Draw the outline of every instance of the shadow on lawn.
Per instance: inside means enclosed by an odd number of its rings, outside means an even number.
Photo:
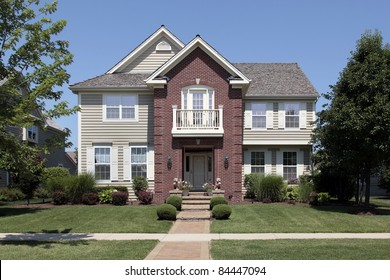
[[[1,208],[0,209],[0,217],[14,216],[27,214],[31,214],[46,210],[49,208],[29,208],[25,207],[21,208],[11,207],[3,207]]]
[[[20,246],[22,245],[32,247],[40,247],[44,249],[51,249],[53,248],[55,244],[62,243],[60,244],[71,246],[69,247],[75,246],[79,246],[84,245],[82,246],[88,245],[90,244],[89,240],[73,240],[64,242],[64,240],[58,241],[29,241],[23,240],[19,241],[15,240],[4,240],[0,242],[1,245],[11,245]]]
[[[311,206],[312,208],[317,210],[320,211],[333,212],[349,214],[356,215],[368,215],[366,216],[375,215],[390,215],[390,208],[375,205],[375,204],[371,205],[368,209],[361,205],[354,205],[353,203],[349,202],[342,203],[340,202],[332,202],[328,205],[318,206]]]
[[[37,233],[33,232],[27,233],[7,234],[2,238],[0,240],[0,244],[13,244],[17,245],[21,243],[31,246],[37,246],[37,244],[51,243],[60,242],[70,242],[70,245],[88,244],[88,241],[90,241],[92,236],[88,234],[80,233],[70,233],[71,229],[66,229],[62,231],[56,230],[42,230],[42,233]]]

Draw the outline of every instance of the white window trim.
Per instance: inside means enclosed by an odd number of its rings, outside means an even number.
[[[251,129],[254,130],[267,130],[267,118],[268,118],[267,114],[268,106],[266,102],[252,102],[250,106],[251,118]],[[255,127],[253,124],[253,117],[255,116],[264,116],[265,118],[265,126],[263,127]],[[265,106],[265,114],[263,115],[254,115],[253,110],[254,104],[264,104]]]
[[[138,94],[103,94],[103,121],[106,122],[138,122],[139,118],[139,99]],[[122,100],[122,96],[134,96],[135,98],[135,118],[133,119],[127,119],[129,118],[123,119],[122,116],[122,102],[120,103],[119,108],[119,118],[117,119],[107,118],[107,105],[106,107],[107,101],[107,97],[109,96],[119,96]]]
[[[112,146],[93,146],[93,151],[94,169],[94,173],[95,175],[95,170],[96,164],[95,160],[96,152],[96,148],[109,148],[110,152],[110,164],[109,162],[110,168],[110,179],[108,180],[96,180],[97,183],[111,183],[112,175]],[[104,165],[106,165],[105,163]]]
[[[131,145],[129,146],[130,158],[129,162],[130,174],[130,182],[133,178],[132,177],[132,167],[133,163],[131,162],[132,152],[132,148],[146,148],[146,157],[145,161],[146,169],[146,178],[148,181],[148,169],[149,169],[148,165],[149,161],[148,156],[148,151],[149,153],[148,146],[146,145]]]
[[[299,102],[284,102],[284,128],[287,130],[300,130],[301,118],[301,103]],[[287,127],[287,123],[286,118],[289,116],[299,117],[298,118],[298,127]],[[298,111],[296,115],[291,115],[287,115],[287,106],[288,104],[292,104],[297,105],[298,109]]]
[[[23,140],[33,143],[38,143],[39,139],[39,128],[37,126],[33,125],[29,127],[23,129]],[[30,128],[32,128],[35,127],[36,129],[36,139],[29,138],[29,133],[28,133]]]
[[[250,160],[250,169],[252,174],[252,167],[263,167],[264,171],[264,176],[266,173],[266,164],[267,166],[266,157],[266,151],[264,150],[251,150],[250,152],[249,150]],[[252,153],[254,152],[260,152],[264,154],[264,165],[252,165]],[[261,174],[260,172],[259,174]]]
[[[282,175],[284,179],[284,168],[287,167],[295,167],[296,169],[296,177],[299,177],[298,171],[299,159],[299,151],[295,150],[283,150],[282,152],[281,150],[282,168]],[[284,165],[284,154],[285,152],[296,153],[296,165]]]
[[[216,109],[215,102],[215,91],[213,88],[206,86],[197,85],[193,85],[193,86],[186,87],[182,89],[181,94],[181,109],[191,110],[193,106],[193,104],[192,95],[190,99],[190,93],[194,91],[203,91],[206,96],[203,100],[204,109],[203,110],[214,110]],[[212,96],[212,108],[210,109],[210,93]],[[184,98],[185,94],[186,96],[186,103],[185,105]],[[191,109],[189,109],[189,102],[191,102]]]

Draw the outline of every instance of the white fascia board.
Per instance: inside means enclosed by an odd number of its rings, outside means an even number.
[[[161,26],[159,29],[143,42],[118,63],[116,65],[106,72],[106,74],[112,74],[114,73],[124,65],[129,63],[135,59],[137,57],[158,38],[164,35],[174,42],[179,49],[183,49],[184,45],[181,41],[164,26]]]
[[[197,47],[201,47],[204,51],[226,70],[231,73],[233,73],[240,77],[243,80],[234,80],[235,84],[249,84],[250,80],[240,71],[235,67],[199,36],[197,36],[174,56],[164,64],[144,81],[148,84],[155,84],[155,78],[169,71],[181,61],[181,59],[191,52]],[[232,82],[233,80],[229,81]]]
[[[243,145],[303,145],[305,146],[310,145],[311,147],[310,140],[307,141],[303,140],[302,140],[244,140],[243,143]]]

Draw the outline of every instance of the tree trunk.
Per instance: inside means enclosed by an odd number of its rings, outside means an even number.
[[[370,204],[370,189],[371,177],[370,175],[371,173],[369,169],[366,174],[366,182],[365,199],[365,207],[368,208],[369,208]]]
[[[355,199],[355,203],[358,204],[359,204],[360,200],[360,194],[359,196],[360,192],[359,179],[359,173],[357,173],[356,180]]]

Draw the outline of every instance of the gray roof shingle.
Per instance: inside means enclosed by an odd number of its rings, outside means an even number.
[[[251,81],[246,95],[247,97],[268,96],[298,96],[319,97],[318,93],[314,87],[300,68],[297,63],[233,63],[233,65],[246,75]]]
[[[296,63],[234,63],[232,64],[251,80],[246,96],[250,97],[319,97],[318,93],[301,69]],[[116,74],[106,74],[81,82],[75,84],[70,87],[73,90],[85,88],[108,88],[147,87],[144,81],[151,74],[137,74],[120,73]]]

